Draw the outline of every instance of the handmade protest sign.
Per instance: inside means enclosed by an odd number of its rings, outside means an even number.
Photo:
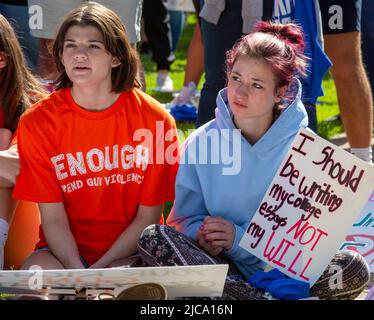
[[[373,191],[360,214],[353,225],[351,229],[346,236],[344,241],[340,248],[340,249],[351,250],[355,251],[361,254],[365,259],[369,267],[371,272],[374,273],[374,191]]]
[[[137,284],[149,282],[155,282],[161,284],[166,288],[169,298],[194,296],[203,297],[208,296],[213,297],[222,295],[228,268],[227,264],[219,265],[177,266],[153,267],[125,268],[87,269],[42,270],[40,267],[30,270],[0,271],[0,292],[4,293],[67,294],[77,288],[85,288],[95,292],[113,291],[114,293],[122,291],[123,289]]]
[[[240,246],[247,250],[267,263],[291,277],[308,283],[312,286],[323,272],[344,240],[346,234],[362,209],[370,194],[374,185],[374,168],[370,165],[305,129],[301,129],[293,142],[289,151],[283,160],[259,207],[240,242]]]

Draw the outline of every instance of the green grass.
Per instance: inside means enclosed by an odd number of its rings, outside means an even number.
[[[342,124],[340,120],[327,121],[325,120],[337,116],[339,113],[339,108],[337,103],[337,99],[335,86],[333,81],[328,74],[324,77],[323,84],[324,96],[319,98],[318,102],[322,103],[317,105],[317,111],[318,131],[319,135],[324,138],[328,139],[339,133],[344,131]]]

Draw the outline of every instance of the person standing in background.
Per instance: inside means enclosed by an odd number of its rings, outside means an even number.
[[[368,77],[370,83],[372,94],[374,91],[374,58],[373,54],[374,50],[374,1],[370,0],[362,0],[361,26],[362,38],[362,46],[363,60]]]
[[[372,150],[371,145],[373,125],[373,98],[369,82],[364,67],[362,60],[361,43],[361,0],[319,0],[321,11],[323,27],[325,50],[333,65],[330,70],[335,83],[341,119],[345,130],[351,153],[367,162],[372,163]]]
[[[175,59],[175,56],[172,49],[172,38],[170,22],[170,17],[167,6],[167,0],[144,0],[143,5],[143,9],[144,29],[152,55],[152,59],[156,64],[157,68],[156,91],[163,92],[173,92],[173,82],[170,76],[170,66]]]
[[[51,54],[51,48],[57,29],[63,18],[68,12],[86,2],[86,0],[67,0],[61,1],[39,0],[28,0],[28,4],[29,8],[40,8],[42,12],[42,28],[34,29],[31,30],[31,35],[39,39],[39,52],[36,72],[40,77],[48,82],[52,82],[56,80],[57,72],[54,60]],[[131,44],[135,47],[136,43],[140,41],[140,25],[142,10],[142,4],[143,0],[98,0],[96,1],[114,10],[120,17],[126,29]],[[35,17],[30,13],[30,19]]]

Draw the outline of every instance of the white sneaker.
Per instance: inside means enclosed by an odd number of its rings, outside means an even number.
[[[164,105],[168,109],[174,108],[173,107],[175,106],[190,105],[194,106],[195,104],[193,100],[195,99],[197,93],[196,86],[194,82],[189,82],[188,87],[184,86],[178,95],[170,102]]]
[[[165,75],[159,74],[157,75],[156,86],[155,91],[166,93],[172,93],[173,91],[173,81],[169,75],[170,74]]]

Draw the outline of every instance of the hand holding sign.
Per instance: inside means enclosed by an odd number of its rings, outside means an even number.
[[[272,266],[277,268],[289,276],[313,285],[329,263],[343,241],[347,232],[367,200],[374,184],[374,167],[366,163],[319,137],[307,130],[301,128],[269,187],[263,200],[259,207],[239,245]]]

